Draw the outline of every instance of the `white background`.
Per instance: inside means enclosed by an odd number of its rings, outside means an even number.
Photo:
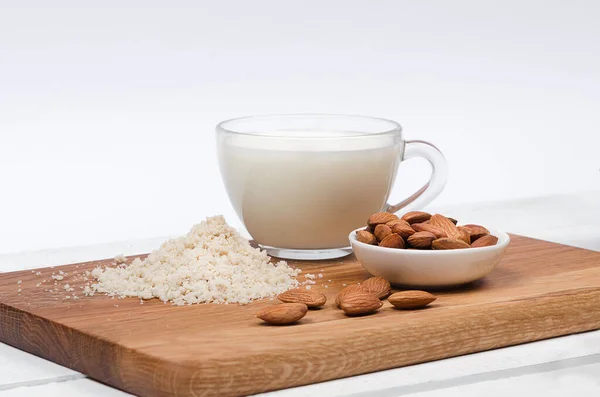
[[[594,1],[226,1],[0,1],[0,253],[179,234],[208,215],[223,213],[232,224],[239,225],[221,183],[215,155],[214,125],[223,119],[252,114],[300,112],[356,113],[391,118],[403,124],[407,139],[427,139],[439,146],[450,162],[450,181],[435,205],[488,201],[600,189],[600,2]],[[394,198],[399,198],[422,184],[429,173],[424,163],[403,164]]]

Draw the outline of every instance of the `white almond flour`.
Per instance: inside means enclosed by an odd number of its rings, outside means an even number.
[[[266,253],[250,246],[249,242],[234,229],[228,225],[222,216],[209,217],[197,225],[185,236],[166,241],[159,249],[153,252],[144,260],[136,259],[129,265],[122,263],[115,267],[97,268],[92,271],[92,275],[97,281],[84,289],[85,295],[92,295],[97,292],[120,298],[133,297],[144,299],[158,298],[162,301],[180,305],[200,303],[233,303],[246,304],[253,300],[271,297],[300,285],[295,278],[301,270],[289,267],[286,262],[270,263]]]

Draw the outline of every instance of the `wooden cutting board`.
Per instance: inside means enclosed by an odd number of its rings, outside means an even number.
[[[313,288],[324,292],[329,299],[324,309],[311,311],[298,325],[279,327],[262,324],[254,315],[259,308],[277,303],[267,300],[246,305],[202,305],[176,307],[157,301],[119,300],[98,296],[67,300],[65,290],[59,293],[47,292],[51,273],[61,271],[69,273],[61,283],[68,282],[78,292],[83,280],[73,280],[75,274],[112,261],[108,260],[39,270],[41,275],[27,271],[0,274],[0,341],[81,372],[110,385],[141,396],[238,396],[302,385],[408,365],[600,328],[600,253],[512,235],[512,242],[500,265],[486,278],[467,287],[437,293],[440,298],[429,308],[416,311],[397,311],[387,303],[374,315],[350,319],[333,306],[334,296],[344,285],[362,281],[369,276],[352,255],[342,261],[290,262],[304,269],[303,273],[324,274]]]

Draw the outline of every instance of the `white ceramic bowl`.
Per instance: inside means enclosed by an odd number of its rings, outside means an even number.
[[[491,234],[498,237],[498,243],[492,246],[468,249],[446,250],[409,250],[380,247],[359,242],[356,238],[356,233],[360,228],[351,232],[349,236],[350,243],[357,258],[368,272],[375,276],[380,276],[388,280],[393,284],[417,287],[443,288],[465,284],[479,279],[490,273],[500,260],[510,241],[508,234],[495,230],[490,230]]]

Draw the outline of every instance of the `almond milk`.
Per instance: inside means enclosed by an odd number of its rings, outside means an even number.
[[[348,247],[348,232],[363,225],[370,215],[384,208],[393,183],[403,147],[401,143],[391,142],[367,142],[350,137],[333,141],[273,141],[259,137],[241,137],[231,140],[220,140],[218,145],[221,170],[225,185],[234,208],[253,238],[261,245],[288,249],[323,249]]]

